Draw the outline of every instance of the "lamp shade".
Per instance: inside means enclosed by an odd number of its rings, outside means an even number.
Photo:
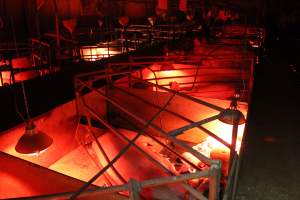
[[[232,109],[228,108],[229,109],[224,109],[226,110],[221,111],[219,119],[221,122],[232,125],[234,124],[234,120],[237,118],[239,118],[238,121],[238,125],[244,124],[246,120],[245,117],[242,112],[236,109]]]
[[[152,16],[147,18],[149,23],[152,25],[150,26],[154,26],[154,25],[156,21],[156,16]]]
[[[129,18],[126,16],[122,16],[118,18],[118,21],[121,26],[126,27],[129,23]]]
[[[16,146],[15,145],[15,149],[18,153],[27,154],[38,154],[43,151],[45,150],[52,144],[53,140],[51,137],[44,133],[40,131],[36,130],[35,126],[33,123],[29,123],[26,127],[25,132],[21,137],[18,142]]]

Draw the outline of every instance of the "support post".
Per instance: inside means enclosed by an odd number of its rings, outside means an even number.
[[[141,188],[140,183],[134,179],[130,179],[129,182],[129,184],[130,198],[128,199],[133,200],[138,200],[140,199],[140,195],[139,195]]]
[[[230,152],[229,169],[228,168],[229,172],[232,166],[234,156],[236,147],[236,144],[238,132],[239,121],[240,117],[241,117],[239,111],[234,118],[233,125],[232,134],[232,138]]]
[[[219,200],[220,185],[221,171],[221,161],[219,160],[212,160],[212,164],[210,168],[209,185],[209,200]]]

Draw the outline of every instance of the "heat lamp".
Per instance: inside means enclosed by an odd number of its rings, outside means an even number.
[[[53,139],[45,133],[42,132],[37,130],[35,125],[33,121],[30,118],[27,99],[25,92],[25,89],[23,81],[22,83],[22,90],[27,117],[27,121],[26,119],[25,124],[26,125],[24,134],[21,136],[17,143],[15,147],[15,150],[19,153],[29,155],[38,155],[43,152],[47,150],[49,146],[53,143]]]
[[[77,25],[77,19],[66,19],[62,21],[63,24],[66,29],[68,30],[72,37],[73,37],[73,33]]]
[[[155,23],[157,18],[155,17],[157,16],[152,16],[147,18],[149,23],[150,23],[152,27],[153,27]]]
[[[236,119],[238,123],[238,125],[240,125],[244,124],[246,120],[245,117],[242,112],[237,109],[237,103],[239,96],[239,94],[235,94],[231,102],[230,107],[222,111],[221,110],[220,116],[218,119],[222,122],[226,124],[233,125],[234,125],[235,121]]]
[[[25,128],[25,132],[21,137],[15,147],[15,150],[19,153],[29,155],[38,155],[46,150],[53,143],[53,139],[45,133],[42,132],[37,130],[35,125],[32,121],[27,123]]]
[[[120,25],[124,28],[129,24],[129,18],[126,16],[122,16],[118,18],[118,21]]]

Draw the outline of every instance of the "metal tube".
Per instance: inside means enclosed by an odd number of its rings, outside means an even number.
[[[203,105],[218,111],[223,111],[224,109],[218,106],[204,101],[187,95],[183,93],[181,93],[177,91],[172,90],[165,87],[164,87],[154,84],[153,83],[142,80],[143,81],[148,84],[151,85],[152,85],[159,88],[169,92],[172,93],[178,92],[177,93],[177,95],[188,99],[192,101],[196,102]],[[140,80],[139,78],[133,77],[134,78]]]
[[[168,134],[172,136],[173,137],[175,137],[182,134],[183,132],[199,126],[210,122],[215,120],[219,118],[219,114],[217,115],[215,115],[211,117],[203,119],[197,122],[192,123],[177,129],[169,132]]]
[[[234,119],[233,123],[232,134],[232,138],[230,152],[229,169],[230,169],[232,164],[235,151],[236,147],[237,136],[238,132],[239,121],[240,117],[240,113],[238,112]]]
[[[105,152],[102,146],[98,140],[96,136],[92,130],[91,131],[92,127],[91,120],[89,116],[87,115],[88,126],[89,128],[88,132],[91,134],[97,145],[100,151],[104,157],[107,163],[110,163],[110,159],[109,158]],[[112,164],[111,168],[114,173],[115,173],[118,178],[119,179],[124,183],[126,183],[126,181],[122,176],[116,169]]]
[[[217,160],[213,160],[213,162],[210,168],[209,186],[209,200],[218,200],[219,198],[220,187],[221,169],[221,161]]]
[[[199,200],[209,200],[204,196],[203,195],[203,194],[194,188],[187,184],[183,184],[182,186],[194,197]]]
[[[229,148],[231,147],[231,144],[230,144],[210,131],[207,129],[201,126],[199,126],[195,128],[197,128],[201,129],[204,132],[210,136],[214,138],[218,141],[224,145]],[[129,92],[128,92],[121,88],[116,86],[112,86],[115,88],[119,90],[124,93],[134,97],[145,103],[154,107],[160,109],[161,107],[152,103],[149,101]],[[194,123],[195,122],[177,113],[166,108],[165,111],[185,121],[190,123]]]
[[[183,174],[184,175],[165,177],[148,180],[146,180],[140,183],[142,188],[146,188],[153,187],[157,186],[162,185],[173,183],[180,182],[187,180],[192,179],[203,177],[208,177],[210,176],[210,172],[209,170],[206,170],[202,171],[197,171],[193,173]]]
[[[235,174],[236,165],[238,156],[236,152],[233,158],[233,161],[232,166],[229,172],[228,181],[226,185],[225,191],[223,196],[223,200],[227,200],[231,198],[229,195],[231,194],[232,188],[233,185],[232,185]]]
[[[208,177],[210,176],[210,172],[209,170],[205,170],[203,171],[197,171],[193,173],[185,174],[177,176],[164,177],[155,179],[147,180],[140,182],[141,189],[142,188],[148,188],[162,185],[180,182],[188,180],[193,179],[204,177]],[[120,192],[129,190],[129,185],[127,182],[127,184],[115,186],[94,188],[84,191],[81,195],[81,197],[86,197],[93,194],[94,195],[98,195],[103,194]],[[68,197],[75,192],[66,192],[68,193],[63,193],[50,195],[40,196],[38,197],[22,198],[23,200],[28,199],[37,199],[41,200],[44,199],[51,200],[55,200],[59,198]]]
[[[139,194],[141,189],[141,186],[139,182],[134,179],[130,179],[128,183],[129,185],[129,190],[130,194],[129,199],[132,200],[139,200],[140,198]]]

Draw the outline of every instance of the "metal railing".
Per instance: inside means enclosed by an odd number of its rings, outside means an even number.
[[[108,70],[96,72],[89,73],[77,76],[75,82],[81,86],[76,88],[81,88],[86,87],[90,89],[90,90],[99,94],[112,104],[139,122],[145,125],[148,122],[132,113],[104,94],[90,86],[94,83],[100,79],[106,79],[109,83],[110,87],[116,88],[123,92],[127,93],[129,95],[133,95],[113,85],[112,82],[114,76],[128,76],[131,78],[127,80],[135,79],[141,81],[145,83],[182,97],[209,107],[218,111],[222,111],[224,109],[217,106],[201,100],[192,97],[184,94],[177,91],[171,90],[157,84],[149,82],[143,79],[136,77],[131,76],[134,70],[136,70],[135,66],[145,66],[151,64],[148,62],[133,62],[131,63],[121,63],[113,64],[109,66]],[[230,174],[234,173],[236,160],[235,143],[229,144],[223,140],[213,133],[201,126],[202,125],[211,121],[218,119],[219,115],[212,116],[212,117],[201,120],[197,122],[194,122],[185,117],[170,110],[166,108],[162,108],[150,103],[152,102],[146,102],[150,105],[163,110],[191,123],[183,127],[177,129],[171,132],[166,132],[154,124],[150,124],[148,125],[157,130],[160,134],[160,136],[166,138],[171,141],[175,144],[182,147],[191,153],[199,159],[208,165],[212,164],[211,160],[207,158],[184,143],[176,139],[174,136],[181,134],[182,132],[196,127],[199,128],[229,148],[231,153],[230,160],[231,165],[230,170]],[[107,126],[112,130],[114,129],[103,121],[88,105],[84,103],[84,106],[89,110],[89,114],[93,115],[95,117],[101,122]],[[232,134],[233,141],[236,141],[237,133],[237,126],[238,126],[237,122],[234,126]],[[118,66],[119,72],[111,73],[117,70],[112,66]],[[81,98],[80,95],[77,95],[77,102]],[[92,81],[87,78],[89,77],[94,77]],[[88,84],[85,83],[81,80],[84,80],[88,82]],[[156,72],[152,70],[152,74]],[[128,83],[130,88],[131,83]],[[152,136],[146,133],[150,137]],[[192,61],[195,63],[195,60]],[[134,97],[138,98],[137,96]],[[116,130],[113,131],[117,132]]]
[[[235,149],[235,142],[237,137],[237,133],[238,127],[237,123],[234,125],[232,133],[233,143],[229,144],[225,141],[220,138],[219,137],[202,126],[201,125],[210,121],[217,119],[218,115],[214,116],[211,118],[202,120],[198,122],[194,122],[183,116],[166,108],[164,111],[176,116],[191,124],[168,133],[164,132],[164,134],[171,135],[173,134],[174,136],[180,134],[184,131],[196,127],[203,131],[207,134],[215,139],[230,149],[230,158],[229,177],[227,178],[228,182],[225,193],[224,199],[229,199],[233,197],[230,194],[236,190],[236,187],[238,176],[239,167],[235,166],[240,162],[240,158]],[[110,65],[108,71],[107,69],[104,76],[110,77],[106,80],[112,81],[112,76],[117,75],[129,76],[130,78],[127,80],[134,80],[142,81],[156,88],[172,93],[176,92],[177,95],[191,100],[219,111],[224,109],[200,100],[176,91],[171,90],[157,84],[157,80],[155,79],[156,83],[151,83],[141,77],[140,78],[131,76],[135,70],[139,70],[139,67],[146,67],[153,62],[134,62],[130,63],[115,63]],[[110,83],[110,87],[132,96],[155,108],[159,109],[162,108],[158,106],[127,91]],[[251,90],[253,79],[253,59],[247,58],[251,60],[250,73],[250,77],[249,90]],[[120,68],[122,72],[117,73],[113,74],[107,74],[107,72],[111,72],[116,70],[116,65],[119,70]],[[99,72],[94,72],[85,75],[92,76],[90,75],[99,77]],[[143,120],[131,114],[131,117],[135,117],[139,121],[143,121]],[[196,60],[191,61],[189,58],[187,62],[191,62],[195,65]],[[150,125],[156,129],[160,128],[154,125]],[[166,60],[162,57],[156,57],[159,59]],[[198,58],[198,62],[202,61],[204,60]],[[177,143],[171,139],[173,138],[167,138],[175,143]],[[155,71],[150,69],[150,70],[155,75]],[[130,81],[128,81],[129,88],[131,85]],[[180,143],[185,147],[187,147],[184,143]],[[139,57],[143,60],[144,58]],[[168,62],[167,60],[163,62]],[[228,58],[226,59],[233,60]]]
[[[220,66],[214,66],[212,70],[228,69],[228,67],[221,66],[225,61],[236,67],[229,68],[234,70],[242,75],[242,71],[249,71],[249,77],[236,77],[239,79],[223,79],[211,80],[211,83],[232,83],[236,84],[236,90],[238,90],[242,93],[240,99],[247,101],[249,97],[249,89],[252,85],[253,80],[252,79],[254,64],[254,60],[251,56],[247,55],[243,55],[239,57],[235,56],[227,55],[220,55],[217,57],[209,53],[210,54],[206,54],[194,56],[156,56],[134,57],[130,57],[131,62],[127,63],[112,63],[108,65],[108,71],[127,69],[131,72],[128,73],[128,79],[129,87],[132,87],[132,80],[135,78],[143,79],[141,80],[154,83],[161,86],[170,86],[169,83],[174,80],[178,81],[178,84],[183,87],[178,90],[182,92],[186,93],[190,92],[196,85],[202,83],[199,77],[200,70],[210,70],[212,66],[206,66],[202,63],[212,60],[219,62],[221,62]],[[152,69],[152,65],[160,66],[166,64],[171,64],[173,65],[174,68],[168,71],[176,72],[177,71],[185,73],[176,75],[170,74],[167,76],[160,76],[159,73],[163,71],[159,69]],[[143,70],[148,69],[153,76],[145,77],[143,75]],[[174,64],[186,65],[183,67],[176,67],[172,64]],[[209,83],[209,80],[205,81]]]

